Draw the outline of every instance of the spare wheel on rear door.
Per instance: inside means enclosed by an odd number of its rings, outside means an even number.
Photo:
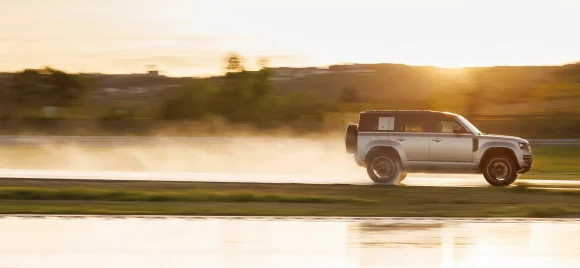
[[[358,124],[349,124],[346,129],[345,141],[346,145],[346,149],[348,153],[355,153],[357,149]]]

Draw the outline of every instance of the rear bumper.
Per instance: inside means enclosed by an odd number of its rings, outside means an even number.
[[[355,161],[358,166],[361,167],[365,167],[366,165],[363,160],[356,157],[355,156]]]

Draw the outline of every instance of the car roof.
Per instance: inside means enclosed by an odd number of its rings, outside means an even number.
[[[361,112],[361,114],[435,114],[452,114],[450,113],[440,111],[424,110],[369,110]]]

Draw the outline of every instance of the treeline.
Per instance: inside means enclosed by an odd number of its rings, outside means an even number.
[[[276,127],[282,124],[299,128],[318,129],[323,126],[324,113],[337,109],[337,105],[334,100],[326,100],[312,94],[291,94],[283,96],[276,94],[275,87],[271,80],[272,74],[271,70],[267,68],[265,59],[260,61],[260,69],[256,71],[248,71],[243,64],[243,59],[240,55],[232,54],[227,59],[226,73],[224,77],[214,81],[207,79],[198,80],[179,88],[176,96],[165,103],[161,110],[161,118],[167,120],[202,120],[209,117],[215,116],[223,118],[231,122],[248,124],[257,127]]]
[[[279,84],[278,89],[281,94],[303,92],[315,90],[329,98],[339,98],[346,87],[357,93],[357,105],[350,105],[343,108],[353,112],[362,108],[393,109],[427,109],[448,110],[464,114],[483,115],[511,115],[579,113],[577,106],[580,102],[580,63],[563,66],[496,67],[453,69],[448,69],[425,66],[411,66],[396,64],[372,64],[362,66],[375,71],[372,75],[361,75],[354,73],[332,73],[289,80]]]
[[[48,67],[43,69],[27,69],[23,71],[12,75],[8,82],[4,82],[2,88],[0,88],[1,110],[1,118],[6,120],[11,118],[23,110],[37,110],[43,107],[58,107],[67,108],[78,105],[80,100],[91,90],[93,85],[90,80],[80,75],[71,74]]]
[[[224,76],[204,79],[186,78],[172,78],[161,76],[117,76],[73,74],[51,68],[29,69],[13,74],[0,76],[0,122],[17,121],[42,119],[47,126],[60,119],[92,120],[115,126],[121,125],[129,129],[136,120],[141,126],[147,122],[205,122],[217,118],[233,124],[243,124],[258,128],[293,128],[298,130],[317,131],[328,127],[330,120],[345,115],[351,116],[368,109],[428,109],[458,112],[488,129],[497,130],[510,129],[510,135],[521,131],[551,135],[563,132],[576,133],[575,126],[579,124],[577,117],[565,117],[561,115],[580,115],[580,63],[561,66],[501,67],[448,69],[425,66],[410,66],[398,64],[371,64],[358,66],[373,71],[366,74],[341,71],[346,68],[335,68],[320,74],[299,76],[284,80],[276,79],[275,69],[268,68],[266,60],[259,61],[259,70],[249,71],[241,55],[233,53],[225,58]],[[103,88],[154,87],[158,88],[169,84],[176,87],[149,94],[126,94],[113,97],[94,97],[103,94]],[[505,118],[483,118],[489,115],[519,118],[513,123]],[[355,120],[351,117],[335,123],[336,129],[344,128],[344,120]],[[54,111],[53,121],[43,119],[48,111]],[[526,128],[516,126],[525,119]],[[541,119],[531,119],[531,115],[541,115]]]
[[[54,121],[62,119],[90,119],[100,121],[107,121],[109,125],[119,122],[137,119],[146,119],[152,121],[203,121],[218,117],[234,124],[243,124],[258,128],[274,128],[283,126],[301,130],[320,130],[323,126],[324,117],[328,112],[337,111],[339,104],[334,100],[318,96],[314,93],[303,93],[279,95],[272,81],[272,71],[267,67],[267,60],[259,60],[259,70],[253,71],[248,70],[241,55],[233,53],[226,58],[225,75],[216,79],[177,79],[181,85],[168,91],[169,98],[158,99],[152,98],[146,102],[136,102],[137,96],[120,104],[113,98],[98,100],[91,98],[98,91],[102,91],[104,87],[94,75],[72,74],[51,68],[29,69],[11,75],[9,79],[0,84],[0,92],[3,102],[1,113],[4,120],[33,120]],[[156,86],[161,85],[164,78],[144,76],[142,79],[155,80]],[[47,111],[53,111],[54,115],[46,116]],[[68,111],[68,116],[64,116],[62,111]],[[79,113],[92,116],[82,117]]]

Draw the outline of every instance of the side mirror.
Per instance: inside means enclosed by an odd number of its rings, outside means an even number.
[[[462,133],[463,133],[462,128],[460,126],[456,125],[454,125],[453,128],[453,132],[457,134]]]

